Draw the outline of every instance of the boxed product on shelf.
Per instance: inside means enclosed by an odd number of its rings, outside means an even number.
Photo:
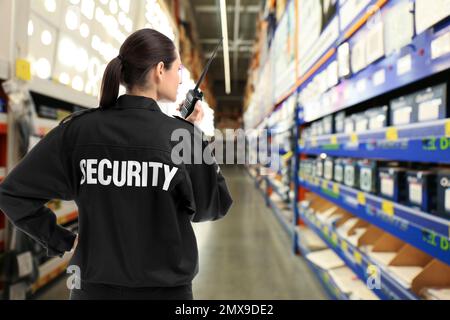
[[[311,160],[312,164],[311,169],[311,176],[309,177],[316,177],[317,175],[317,159],[313,159],[315,160]]]
[[[405,245],[398,253],[394,259],[390,263],[388,267],[388,271],[394,275],[396,280],[405,288],[410,289],[415,278],[420,275],[420,274],[429,263],[433,260],[431,256],[428,255],[422,251],[417,249],[410,245]]]
[[[397,255],[406,244],[399,239],[385,232],[372,246],[367,248],[367,255],[375,262],[382,266],[387,266],[394,260]]]
[[[359,172],[357,164],[357,162],[351,159],[347,159],[344,163],[344,184],[348,186],[353,188],[359,185]]]
[[[441,216],[445,217],[450,218],[450,170],[441,170],[438,172],[437,195],[437,213]]]
[[[324,162],[324,178],[328,180],[332,180],[333,178],[334,160],[333,158],[329,157],[327,157]]]
[[[388,107],[386,106],[382,106],[384,107],[379,107],[370,109],[366,111],[366,116],[369,120],[368,127],[369,130],[375,130],[384,128],[388,126]]]
[[[414,99],[413,95],[408,95],[392,100],[390,104],[390,115],[391,125],[395,126],[408,124],[416,122],[416,114],[414,106]]]
[[[407,201],[410,206],[416,207],[422,211],[429,212],[435,207],[436,197],[436,182],[435,184],[436,178],[434,172],[430,171],[409,171],[406,173],[407,187]]]
[[[365,113],[358,113],[353,116],[354,122],[354,126],[355,132],[364,132],[368,130],[369,119]]]
[[[324,135],[323,134],[324,130],[323,125],[323,120],[321,120],[323,119],[319,120],[313,123],[313,126],[315,126],[315,135],[318,136]]]
[[[377,166],[375,161],[366,160],[362,160],[358,162],[359,170],[359,188],[363,191],[370,193],[376,193],[377,170]]]
[[[335,133],[344,133],[345,131],[345,112],[338,112],[335,116],[334,121]]]
[[[334,181],[339,182],[337,183],[342,183],[344,179],[344,161],[341,159],[335,159],[334,164]]]
[[[366,35],[367,40],[366,41],[366,63],[367,65],[371,64],[385,55],[385,48],[384,29],[384,25],[380,18],[380,21],[372,24],[368,31]]]
[[[349,76],[351,72],[350,67],[350,47],[348,42],[344,43],[338,47],[337,54],[338,58],[338,69],[339,77],[345,77]]]
[[[354,132],[355,130],[355,125],[353,116],[347,116],[344,121],[344,131],[346,134],[350,134]]]
[[[315,176],[318,177],[323,177],[323,173],[324,161],[321,157],[318,157],[316,160],[316,172]]]
[[[302,133],[302,137],[305,138],[309,138],[313,136],[312,132],[312,128],[311,126],[306,128],[305,128]]]
[[[333,132],[333,119],[332,115],[330,115],[325,117],[324,117],[322,121],[323,133],[325,135],[332,134]]]
[[[404,196],[406,189],[404,186],[406,179],[405,180],[406,169],[401,168],[389,167],[384,167],[378,169],[379,183],[379,195],[385,198],[392,200],[396,202],[401,202],[404,198]]]
[[[444,119],[448,117],[447,102],[447,84],[442,84],[440,85],[434,86],[418,92],[414,94],[415,109],[417,113],[417,122],[433,121],[432,120]]]

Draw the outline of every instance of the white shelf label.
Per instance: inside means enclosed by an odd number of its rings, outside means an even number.
[[[449,53],[450,53],[450,32],[448,32],[443,35],[435,39],[431,42],[431,55],[432,59],[436,59]]]
[[[397,63],[397,75],[400,76],[405,74],[409,72],[412,68],[412,58],[410,54],[407,55],[399,59]]]
[[[366,79],[362,79],[357,82],[356,87],[358,92],[364,92],[366,90],[367,86],[367,84]]]
[[[373,78],[373,84],[374,86],[378,86],[384,84],[386,80],[386,73],[384,69],[382,69],[374,73]]]
[[[27,252],[17,255],[18,271],[19,278],[26,276],[31,274],[33,270],[32,257],[31,252]]]

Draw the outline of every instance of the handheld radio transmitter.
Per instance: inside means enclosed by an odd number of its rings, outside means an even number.
[[[196,102],[203,100],[203,93],[198,90],[207,73],[210,66],[216,55],[219,48],[223,41],[223,37],[218,45],[217,45],[202,74],[194,89],[188,91],[186,98],[182,105],[180,109],[181,116],[185,119],[191,115],[195,108]]]

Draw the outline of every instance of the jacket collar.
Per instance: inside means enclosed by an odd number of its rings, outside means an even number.
[[[146,109],[151,111],[155,111],[162,112],[160,108],[155,100],[151,98],[142,96],[137,96],[125,94],[121,96],[117,99],[116,106],[114,107],[123,109],[130,108]]]

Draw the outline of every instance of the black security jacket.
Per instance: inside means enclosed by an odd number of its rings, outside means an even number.
[[[114,107],[107,109],[97,109],[70,117],[53,130],[37,145],[26,156],[5,179],[0,186],[0,208],[16,226],[46,248],[49,256],[61,256],[72,248],[76,235],[57,224],[55,214],[44,205],[51,199],[74,200],[79,208],[79,243],[70,264],[80,267],[82,281],[94,283],[111,284],[130,287],[164,287],[188,284],[198,272],[198,256],[196,239],[190,222],[214,221],[224,216],[233,203],[218,164],[197,159],[197,164],[192,163],[194,150],[199,145],[206,155],[211,153],[210,147],[204,142],[191,138],[201,131],[184,120],[166,116],[153,99],[128,95],[120,96]],[[172,135],[176,129],[184,129],[181,133],[190,132],[190,140],[185,138],[174,141]],[[181,146],[183,151],[173,154],[173,149]]]

